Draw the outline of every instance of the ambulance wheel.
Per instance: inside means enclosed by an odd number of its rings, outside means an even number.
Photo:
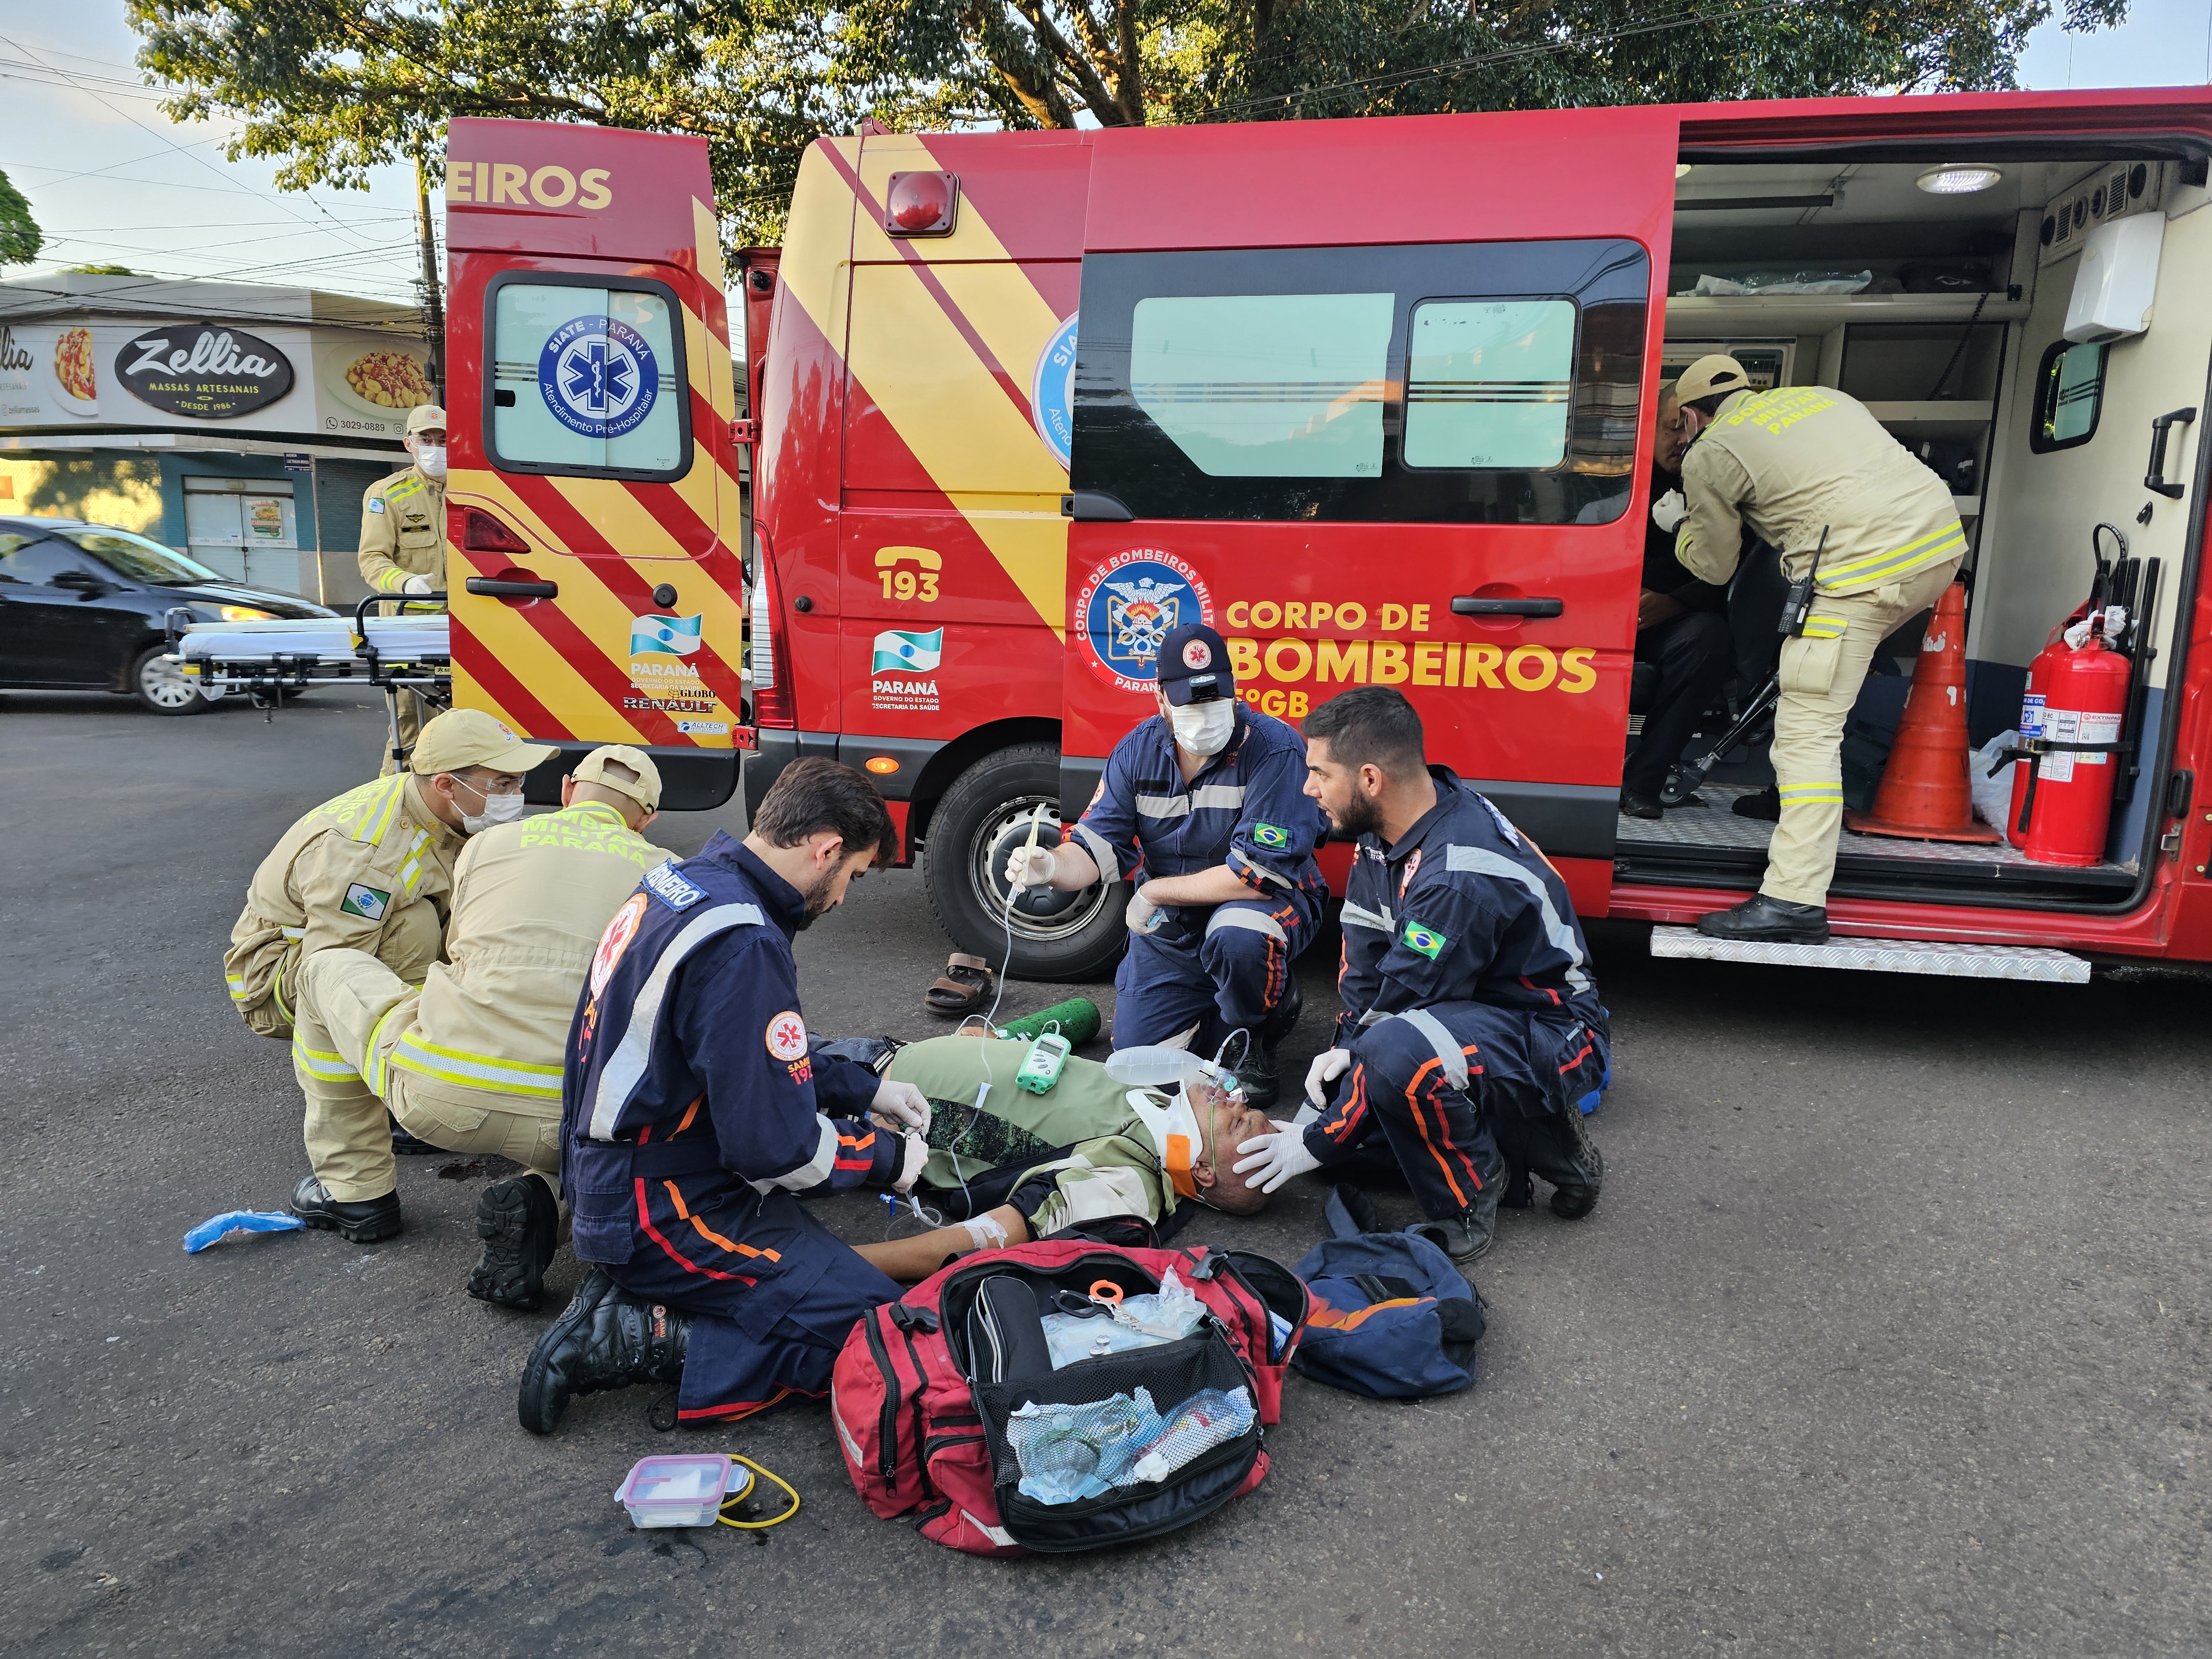
[[[1127,884],[1115,879],[1074,894],[1030,889],[1013,902],[1011,918],[1012,956],[1004,869],[1012,851],[1027,841],[1034,813],[1043,808],[1040,844],[1060,841],[1060,755],[1047,744],[1022,744],[994,752],[975,763],[952,783],[931,817],[924,861],[925,883],[939,923],[956,943],[1018,979],[1085,982],[1108,977],[1125,947]]]
[[[198,686],[167,659],[167,647],[164,644],[150,647],[136,659],[130,672],[129,686],[141,706],[155,714],[168,715],[186,715],[202,713],[211,705]]]

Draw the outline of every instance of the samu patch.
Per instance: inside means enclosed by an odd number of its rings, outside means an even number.
[[[787,1064],[807,1059],[809,1055],[807,1033],[801,1017],[796,1011],[786,1011],[776,1015],[768,1023],[765,1032],[765,1043],[769,1052],[775,1059]]]
[[[390,892],[374,889],[359,883],[349,886],[340,907],[342,912],[374,921],[381,920],[388,909]]]
[[[1250,836],[1255,845],[1270,848],[1283,848],[1290,845],[1291,837],[1287,829],[1262,822],[1255,822]]]
[[[1407,948],[1432,961],[1437,959],[1449,943],[1448,935],[1408,918],[1401,936],[1401,943]]]
[[[706,890],[681,875],[672,862],[662,864],[645,875],[642,884],[656,897],[673,909],[680,911],[697,903],[707,896]]]

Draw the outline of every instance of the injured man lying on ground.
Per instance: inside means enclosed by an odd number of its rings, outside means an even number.
[[[1089,1220],[1133,1215],[1151,1221],[1164,1237],[1188,1219],[1194,1204],[1238,1214],[1257,1212],[1267,1199],[1233,1170],[1240,1139],[1268,1132],[1265,1114],[1226,1089],[1234,1079],[1198,1073],[1178,1091],[1130,1088],[1112,1079],[1103,1064],[1069,1056],[1048,1092],[1034,1094],[1015,1083],[1030,1042],[957,1034],[899,1047],[884,1076],[916,1087],[932,1103],[927,1158],[913,1204],[901,1206],[901,1217],[944,1219],[943,1227],[859,1247],[859,1253],[890,1277],[907,1282],[927,1278],[955,1251],[1024,1243]],[[841,1052],[876,1044],[836,1044]]]

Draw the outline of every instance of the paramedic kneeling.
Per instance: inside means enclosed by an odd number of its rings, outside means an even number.
[[[927,1102],[911,1085],[883,1082],[852,1060],[812,1056],[798,994],[792,938],[838,904],[871,862],[896,856],[895,830],[881,798],[863,773],[817,757],[787,768],[762,801],[743,843],[719,831],[696,857],[652,870],[601,936],[570,1031],[563,1100],[562,1179],[572,1207],[574,1251],[591,1270],[527,1361],[517,1402],[525,1428],[550,1433],[571,1396],[646,1382],[679,1382],[678,1419],[696,1425],[740,1418],[827,1389],[837,1352],[856,1317],[898,1295],[897,1285],[804,1212],[795,1194],[867,1184],[909,1189],[927,1158]]]
[[[1395,689],[1365,686],[1321,705],[1306,721],[1310,793],[1357,847],[1343,908],[1342,1007],[1333,1046],[1315,1059],[1306,1085],[1320,1117],[1246,1142],[1238,1168],[1270,1193],[1295,1174],[1388,1153],[1455,1260],[1471,1260],[1489,1249],[1508,1166],[1553,1183],[1553,1212],[1569,1219],[1587,1214],[1598,1199],[1603,1167],[1576,1103],[1602,1085],[1610,1045],[1582,935],[1563,881],[1545,857],[1486,799],[1441,766],[1426,766],[1419,716]]]
[[[1312,938],[1327,890],[1313,856],[1327,827],[1300,793],[1304,746],[1293,727],[1239,701],[1224,641],[1213,629],[1191,623],[1169,631],[1159,646],[1155,718],[1144,720],[1116,744],[1091,803],[1060,847],[1017,849],[1005,872],[1010,884],[1079,891],[1100,880],[1145,872],[1126,913],[1132,939],[1117,975],[1113,1037],[1117,1048],[1173,1042],[1211,1056],[1233,1030],[1244,1030],[1249,1041],[1235,1069],[1252,1103],[1265,1106],[1279,1093],[1274,1048],[1296,1024],[1302,1002],[1290,965]]]
[[[1834,867],[1844,805],[1840,764],[1841,737],[1875,652],[1889,633],[1936,601],[1953,580],[1967,546],[1954,500],[1941,480],[1893,439],[1860,402],[1831,387],[1799,386],[1752,392],[1736,360],[1716,354],[1694,362],[1676,383],[1683,422],[1693,440],[1681,466],[1688,514],[1675,543],[1679,562],[1705,581],[1725,582],[1738,565],[1744,525],[1783,552],[1784,571],[1793,583],[1810,580],[1813,590],[1802,634],[1783,642],[1771,752],[1781,810],[1759,895],[1731,908],[1700,917],[1701,933],[1739,939],[1821,943],[1830,937],[1825,902]]]

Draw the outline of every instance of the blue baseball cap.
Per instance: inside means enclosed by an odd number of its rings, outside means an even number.
[[[1211,627],[1195,623],[1174,628],[1163,638],[1156,664],[1158,685],[1172,706],[1234,698],[1236,693],[1229,653],[1223,637]]]

